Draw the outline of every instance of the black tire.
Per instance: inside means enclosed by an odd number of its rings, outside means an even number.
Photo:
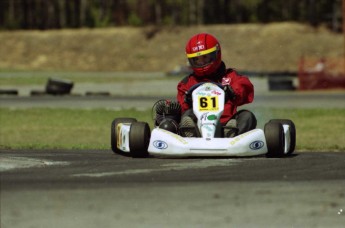
[[[18,95],[18,90],[12,89],[0,89],[0,95]]]
[[[119,154],[124,155],[124,152],[117,148],[117,125],[120,123],[133,123],[137,121],[135,118],[115,118],[111,124],[111,148],[113,152]]]
[[[293,85],[293,81],[290,79],[273,78],[269,78],[268,85],[269,83],[269,90],[272,91],[280,91],[285,90],[290,91],[295,90],[295,87]]]
[[[110,96],[110,92],[94,92],[88,91],[84,94],[87,96]]]
[[[131,125],[131,127],[129,135],[129,146],[132,157],[140,158],[144,157],[148,157],[148,148],[151,134],[149,125],[145,122],[136,122]]]
[[[31,96],[43,96],[48,94],[44,91],[36,90],[31,90],[30,95]]]
[[[284,130],[282,124],[278,122],[269,122],[265,125],[264,130],[264,132],[266,140],[268,150],[266,156],[269,157],[283,157],[284,155],[284,145],[285,147]]]
[[[283,125],[289,125],[290,129],[290,148],[287,154],[291,154],[295,151],[296,143],[296,130],[295,125],[292,120],[286,119],[273,119],[268,122],[278,122],[282,124]]]
[[[49,78],[46,85],[46,92],[47,94],[58,95],[70,94],[74,84],[73,82],[68,80],[57,79]]]

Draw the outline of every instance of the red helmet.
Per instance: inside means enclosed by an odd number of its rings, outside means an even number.
[[[219,43],[217,39],[213,36],[209,34],[205,33],[201,33],[193,36],[188,42],[186,46],[186,54],[190,64],[194,72],[198,76],[204,76],[209,75],[213,73],[217,70],[221,63],[221,48]]]

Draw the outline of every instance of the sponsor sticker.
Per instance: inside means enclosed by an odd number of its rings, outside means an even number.
[[[261,149],[264,145],[264,142],[262,141],[255,141],[253,142],[249,145],[250,149],[255,150]]]
[[[209,120],[217,120],[217,116],[212,114],[213,115],[208,115],[207,118]]]
[[[230,85],[231,81],[231,79],[229,78],[222,78],[222,84],[223,86]]]
[[[153,142],[153,146],[157,148],[158,149],[164,149],[168,148],[168,144],[166,142],[159,140],[157,140]]]

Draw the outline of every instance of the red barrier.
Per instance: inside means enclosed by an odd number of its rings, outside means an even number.
[[[302,90],[328,89],[345,89],[345,82],[344,63],[344,59],[327,59],[323,58],[319,59],[302,57],[300,60],[299,65],[298,77],[299,81],[299,89]]]

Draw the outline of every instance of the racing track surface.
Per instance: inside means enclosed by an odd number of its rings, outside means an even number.
[[[79,108],[83,109],[104,108],[117,110],[125,108],[150,109],[157,100],[166,98],[175,99],[174,95],[148,96],[141,96],[135,95],[133,96],[39,96],[29,97],[25,96],[13,97],[10,96],[0,97],[0,108],[35,108],[39,107],[58,108]],[[316,93],[279,93],[256,94],[254,102],[250,104],[240,107],[251,109],[249,108],[262,107],[287,108],[345,108],[345,92],[325,93],[320,92]]]
[[[287,158],[268,158],[264,157],[244,158],[191,158],[187,159],[169,158],[155,158],[135,159],[114,154],[109,150],[1,150],[1,228],[30,227],[128,227],[344,227],[345,221],[345,156],[341,153],[299,153]]]

